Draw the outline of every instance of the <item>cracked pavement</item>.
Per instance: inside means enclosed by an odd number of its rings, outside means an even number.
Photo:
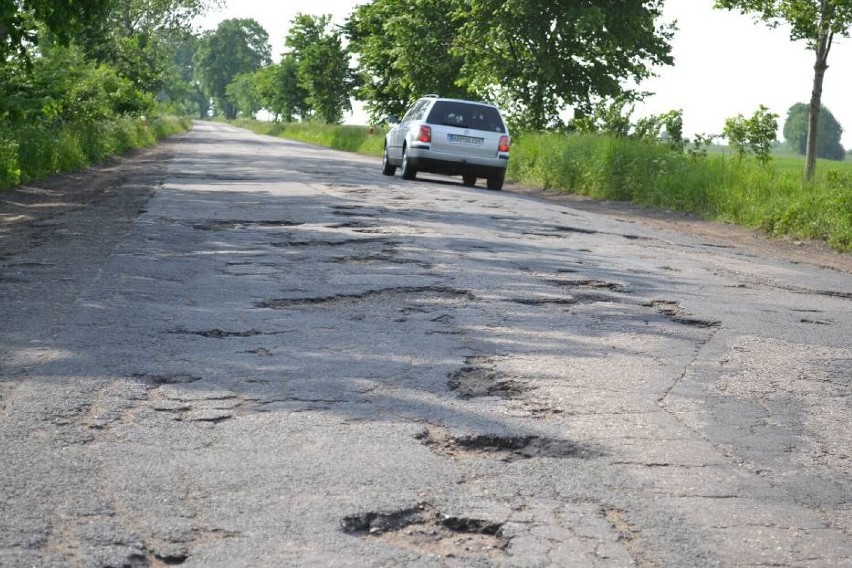
[[[746,248],[521,192],[492,192],[433,175],[411,182],[382,176],[376,160],[252,134],[229,126],[199,122],[190,134],[167,142],[154,157],[117,169],[100,198],[22,227],[15,225],[39,204],[7,201],[0,240],[2,374],[0,397],[0,566],[281,566],[852,566],[849,417],[852,370],[852,272],[760,255]],[[26,235],[28,246],[3,244],[15,235]]]

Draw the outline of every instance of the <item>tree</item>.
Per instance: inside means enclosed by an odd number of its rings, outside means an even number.
[[[90,24],[97,21],[112,6],[115,0],[0,0],[0,62],[13,53],[21,57],[27,57],[31,47],[38,44],[39,38],[38,24],[40,23],[62,43],[66,43]]]
[[[311,113],[311,108],[307,101],[309,93],[299,85],[297,74],[298,65],[292,54],[285,54],[280,63],[265,67],[256,73],[255,78],[256,87],[262,106],[275,115],[276,119],[280,117],[287,122],[292,122],[296,116],[302,119],[307,119]]]
[[[165,99],[163,103],[175,114],[181,115],[194,114],[202,118],[206,117],[209,106],[209,98],[203,93],[200,83],[196,78],[194,58],[200,44],[200,37],[191,31],[179,28],[161,32],[160,42],[171,56],[170,66],[165,70],[162,88],[158,94]]]
[[[112,65],[123,75],[145,90],[156,92],[162,88],[168,74],[174,72],[173,68],[183,43],[190,40],[192,20],[212,7],[220,4],[220,0],[121,0],[115,2],[102,18],[87,27],[85,36],[79,41],[91,58]]]
[[[456,39],[460,16],[452,25],[448,25],[461,7],[460,0],[375,0],[358,6],[350,16],[345,26],[345,32],[350,41],[349,49],[357,54],[362,84],[355,93],[358,98],[367,102],[367,109],[375,123],[390,114],[401,115],[413,101],[425,94],[433,93],[448,97],[469,98],[473,95],[467,88],[458,84],[464,57],[451,49]]]
[[[484,98],[497,100],[510,111],[513,121],[523,128],[540,129],[559,124],[558,114],[569,105],[584,111],[590,110],[596,98],[639,97],[638,93],[623,89],[623,81],[632,79],[637,82],[652,75],[651,65],[672,64],[670,41],[674,25],[656,25],[662,13],[662,0],[597,0],[593,2],[549,2],[542,0],[467,0],[457,12],[461,26],[453,53],[464,58],[460,83]]]
[[[232,119],[236,117],[236,109],[227,97],[226,88],[239,74],[256,71],[271,62],[270,47],[267,33],[259,23],[252,19],[230,19],[221,22],[215,30],[204,35],[201,39],[198,51],[195,58],[196,69],[199,79],[207,94],[214,99],[219,107],[223,109],[226,117]]]
[[[244,73],[236,76],[232,82],[226,86],[226,97],[229,103],[233,105],[237,113],[251,117],[263,107],[257,87],[257,75],[261,70],[251,73]]]
[[[153,96],[142,92],[127,79],[119,76],[112,67],[87,60],[82,50],[74,46],[51,45],[45,44],[40,47],[40,56],[26,66],[6,67],[3,79],[0,83],[0,126],[4,123],[23,125],[65,123],[108,119],[127,114],[135,115],[149,111],[154,103]]]
[[[845,156],[845,151],[841,143],[843,128],[830,111],[823,105],[819,112],[816,147],[816,157],[833,160],[843,160]],[[790,149],[802,155],[806,155],[807,145],[809,106],[804,103],[797,103],[789,108],[783,130],[783,134],[787,145]]]
[[[313,16],[300,13],[293,18],[285,43],[288,51],[285,55],[291,55],[296,64],[297,84],[307,92],[306,101],[319,118],[327,123],[337,123],[342,119],[344,111],[352,109],[350,99],[353,89],[352,73],[349,68],[349,55],[342,45],[341,32],[330,27],[331,15]]]
[[[723,130],[723,134],[738,154],[741,160],[748,152],[754,153],[759,162],[765,165],[771,160],[771,153],[772,145],[775,140],[778,126],[777,121],[778,115],[770,112],[763,104],[748,120],[741,114],[736,117],[727,119]]]
[[[809,105],[805,179],[813,182],[816,167],[817,139],[824,77],[828,66],[828,57],[835,37],[848,37],[852,23],[852,0],[716,0],[716,7],[748,13],[752,13],[771,27],[777,27],[781,22],[789,24],[791,41],[805,40],[808,49],[814,51],[815,56],[814,73],[811,96]]]

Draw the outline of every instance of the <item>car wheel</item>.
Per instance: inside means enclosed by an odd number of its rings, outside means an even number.
[[[487,187],[488,189],[497,191],[502,189],[504,182],[505,176],[505,172],[501,171],[500,173],[493,176],[487,178]]]
[[[383,152],[382,161],[382,171],[383,175],[388,176],[394,176],[396,169],[396,167],[390,164],[388,157],[387,147],[386,145]]]
[[[411,180],[415,179],[417,173],[416,169],[412,167],[408,159],[407,149],[404,146],[403,150],[401,170],[401,177],[406,180]]]
[[[463,184],[466,186],[472,187],[476,185],[477,178],[474,176],[465,175],[464,177],[463,175]]]

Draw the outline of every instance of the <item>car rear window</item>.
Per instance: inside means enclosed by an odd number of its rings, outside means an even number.
[[[506,131],[497,108],[478,104],[452,101],[436,101],[428,117],[427,122],[434,124],[501,133]]]

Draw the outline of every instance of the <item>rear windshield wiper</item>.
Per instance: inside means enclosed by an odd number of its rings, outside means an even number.
[[[448,122],[441,122],[440,125],[455,127],[468,129],[471,127],[470,126],[463,124],[454,123]]]

